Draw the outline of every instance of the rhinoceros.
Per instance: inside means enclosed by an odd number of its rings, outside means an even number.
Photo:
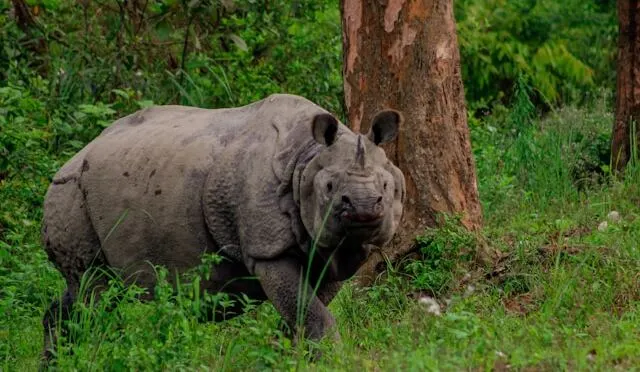
[[[67,162],[53,178],[45,198],[42,237],[47,255],[66,280],[67,288],[60,301],[53,301],[44,317],[44,358],[51,358],[55,342],[56,319],[67,319],[78,294],[82,275],[92,267],[110,268],[140,287],[152,289],[156,280],[152,265],[163,265],[173,273],[181,273],[200,264],[203,254],[210,252],[224,257],[201,287],[206,291],[245,295],[258,301],[270,300],[287,325],[295,326],[300,286],[306,286],[309,305],[302,323],[303,336],[317,341],[331,332],[337,338],[334,318],[327,307],[345,280],[353,276],[367,258],[372,247],[385,245],[395,233],[403,212],[405,181],[402,173],[387,157],[379,145],[396,137],[402,116],[398,111],[387,109],[376,114],[366,135],[354,133],[327,111],[301,96],[276,94],[242,107],[219,109],[208,109],[171,105],[147,108],[117,120]],[[223,319],[243,312],[239,306],[227,316],[214,315],[214,319]],[[301,275],[310,279],[301,283]]]

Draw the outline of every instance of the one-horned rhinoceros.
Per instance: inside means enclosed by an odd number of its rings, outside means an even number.
[[[60,302],[54,301],[44,317],[45,339],[45,357],[50,357],[54,342],[55,320],[66,318],[78,293],[81,277],[89,268],[98,266],[112,269],[143,287],[152,288],[156,279],[152,265],[163,265],[176,274],[200,264],[203,253],[212,252],[225,257],[202,287],[209,292],[243,293],[257,301],[270,300],[288,325],[295,325],[300,287],[307,285],[309,306],[302,324],[306,337],[319,340],[336,322],[326,307],[345,280],[352,276],[367,258],[371,247],[385,245],[392,237],[402,216],[405,186],[402,172],[389,161],[379,145],[396,137],[401,118],[397,111],[385,110],[376,114],[367,135],[355,134],[328,112],[302,97],[278,94],[239,108],[210,109],[176,106],[159,106],[142,110],[116,121],[63,166],[53,179],[45,199],[42,235],[47,255],[66,279],[67,289]],[[311,280],[301,284],[300,277],[308,275]]]

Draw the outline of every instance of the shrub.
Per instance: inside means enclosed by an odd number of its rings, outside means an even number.
[[[437,229],[427,229],[423,235],[417,237],[417,244],[420,255],[419,259],[408,262],[403,269],[411,278],[414,289],[426,292],[438,296],[449,290],[454,278],[459,272],[458,268],[470,262],[475,255],[477,245],[476,236],[462,225],[459,218],[446,217],[443,224]]]
[[[473,108],[491,105],[496,101],[506,103],[510,101],[513,87],[519,76],[524,76],[535,92],[535,103],[546,105],[561,103],[582,102],[587,98],[583,92],[599,85],[613,89],[615,72],[614,63],[617,30],[615,14],[615,4],[611,2],[570,0],[561,2],[550,0],[463,0],[455,2],[458,31],[466,95]]]

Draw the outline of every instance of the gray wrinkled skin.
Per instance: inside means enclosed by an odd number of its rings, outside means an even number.
[[[203,286],[205,290],[247,295],[257,300],[270,300],[290,326],[294,326],[300,274],[309,270],[311,278],[310,288],[320,280],[319,292],[309,298],[310,304],[304,324],[305,336],[318,340],[330,331],[335,322],[327,307],[343,281],[351,277],[367,258],[371,246],[381,246],[390,240],[400,221],[405,191],[404,178],[378,145],[394,138],[401,118],[397,111],[381,111],[372,122],[372,131],[366,135],[356,135],[326,111],[306,99],[290,95],[272,95],[263,100],[238,108],[212,110],[177,106],[160,106],[139,111],[115,122],[60,169],[53,179],[44,203],[43,240],[47,254],[66,279],[68,287],[61,303],[54,302],[45,316],[45,356],[50,358],[56,315],[66,316],[77,294],[81,277],[88,268],[99,266],[113,268],[128,280],[152,289],[156,277],[150,263],[168,267],[171,272],[182,272],[199,264],[203,252],[216,252],[226,257]],[[329,268],[321,279],[319,273],[325,265]],[[258,280],[240,279],[254,275]],[[307,264],[313,251],[312,265]]]

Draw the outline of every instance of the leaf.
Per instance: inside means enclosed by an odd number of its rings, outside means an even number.
[[[76,140],[71,140],[67,142],[68,145],[75,149],[81,149],[84,145],[84,143],[80,141]]]
[[[96,116],[100,117],[103,116],[111,115],[116,113],[116,111],[105,105],[96,105],[86,104],[82,104],[78,106],[79,111],[85,114]]]
[[[235,5],[233,0],[221,0],[221,4],[222,4],[226,11],[231,11],[235,10]]]
[[[236,45],[237,47],[243,51],[248,51],[248,47],[245,41],[239,36],[235,34],[230,34],[229,37]]]
[[[119,89],[112,89],[112,92],[117,95],[125,99],[129,99],[130,97],[128,93],[123,90]]]
[[[140,100],[135,103],[141,108],[145,108],[150,107],[155,105],[155,103],[151,100]]]

